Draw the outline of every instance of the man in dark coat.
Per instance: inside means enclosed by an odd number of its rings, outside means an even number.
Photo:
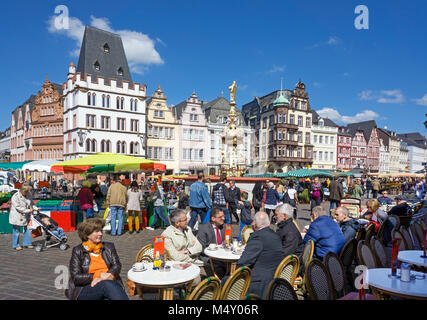
[[[295,225],[293,221],[294,209],[290,204],[284,204],[277,207],[275,211],[275,216],[277,223],[278,228],[277,233],[281,238],[283,250],[285,257],[292,254],[297,255],[300,260],[302,258],[303,248],[303,241],[300,233]]]
[[[212,270],[210,264],[209,257],[204,254],[204,250],[212,243],[217,245],[221,245],[224,241],[225,237],[225,232],[224,223],[225,217],[224,213],[222,209],[217,207],[213,207],[210,214],[210,223],[200,224],[198,232],[198,239],[203,248],[202,252],[199,257],[205,264],[205,268],[207,276],[212,276],[214,272],[221,278],[225,274],[226,270],[226,265],[222,262],[217,260],[213,260],[213,263],[215,270]]]
[[[236,186],[235,187],[235,182],[236,181],[232,180],[230,182],[230,186],[228,190],[228,194],[229,198],[228,203],[229,201],[229,210],[236,220],[237,225],[239,222],[239,217],[237,213],[237,205],[239,201],[241,201],[240,189]],[[231,216],[230,221],[231,222],[232,221],[232,217]]]
[[[340,205],[340,202],[343,197],[343,189],[342,184],[338,181],[338,177],[335,177],[333,181],[330,184],[330,194],[329,198],[330,204],[330,215],[332,215],[332,210],[336,208]]]
[[[342,232],[345,238],[346,242],[351,239],[355,239],[357,232],[363,227],[358,223],[357,219],[352,219],[354,218],[349,217],[349,212],[347,208],[342,206],[336,209],[335,214],[335,218],[336,220],[339,224]]]
[[[256,212],[253,225],[255,230],[249,237],[246,247],[237,263],[237,267],[246,266],[252,269],[252,279],[247,293],[253,293],[261,297],[265,297],[266,290],[269,283],[273,278],[276,268],[285,257],[283,250],[281,239],[274,231],[269,228],[270,222],[268,215],[264,212]]]

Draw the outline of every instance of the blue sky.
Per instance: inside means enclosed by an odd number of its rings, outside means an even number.
[[[306,84],[312,108],[342,124],[363,120],[375,119],[380,127],[386,126],[401,133],[417,131],[426,135],[424,124],[427,107],[427,22],[425,18],[427,2],[423,0],[400,1],[370,0],[298,1],[294,0],[246,1],[239,0],[131,1],[69,1],[5,2],[0,13],[3,44],[0,57],[3,62],[0,90],[2,107],[5,116],[0,119],[0,131],[10,126],[11,112],[31,95],[37,93],[48,73],[51,81],[64,83],[70,61],[77,65],[80,42],[84,25],[97,26],[122,35],[134,81],[147,84],[148,94],[152,94],[159,84],[167,95],[169,104],[177,104],[191,95],[194,89],[201,100],[210,101],[221,95],[221,90],[228,99],[228,87],[235,79],[238,86],[236,99],[239,106],[251,101],[255,95],[261,96],[280,88],[280,81],[283,76],[285,89],[293,89],[299,78]],[[53,29],[53,19],[55,7],[62,4],[68,7],[70,19],[70,29],[60,31]],[[369,30],[357,30],[354,25],[356,5],[365,4],[369,10]]]

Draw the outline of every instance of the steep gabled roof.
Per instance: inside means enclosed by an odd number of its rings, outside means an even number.
[[[220,116],[228,116],[230,109],[229,101],[223,97],[218,97],[212,101],[205,103],[202,107],[203,112],[204,110],[205,115],[209,122],[213,123],[217,123],[217,117]],[[236,112],[239,117],[240,121],[240,123],[243,123],[243,118],[241,110],[237,109],[236,107]]]
[[[26,104],[29,104],[29,112],[31,116],[33,108],[34,107],[36,95],[31,95],[23,104],[19,106],[12,112],[14,119],[16,128],[18,124],[19,114],[19,112],[22,112],[22,118],[24,126],[25,126],[26,117],[26,113],[24,109],[24,106],[25,108]],[[23,110],[24,112],[21,111]]]
[[[76,71],[82,74],[90,74],[93,76],[99,76],[104,78],[106,83],[108,83],[109,79],[116,79],[119,86],[122,82],[122,80],[128,81],[130,86],[132,85],[132,81],[121,37],[118,35],[86,25],[78,63]],[[109,48],[107,53],[103,48],[106,44]],[[95,63],[99,63],[99,71],[95,67]],[[118,73],[120,68],[121,68],[122,75]]]
[[[377,127],[375,120],[369,120],[367,121],[349,124],[347,126],[351,134],[354,136],[355,132],[358,130],[362,130],[364,133],[365,138],[367,142],[369,141],[372,131],[373,128]]]
[[[318,122],[320,119],[321,118],[324,120],[324,126],[333,127],[338,127],[338,125],[333,122],[333,121],[328,118],[321,117],[320,116],[316,111],[312,109],[312,123],[316,125],[318,125]]]
[[[387,131],[387,130],[380,128],[378,128],[379,138],[383,140],[383,144],[386,146],[389,146],[390,142],[391,135]]]
[[[419,132],[415,132],[411,133],[407,133],[401,134],[396,135],[403,140],[409,145],[407,146],[413,146],[424,149],[427,149],[427,141],[426,137],[422,136]]]

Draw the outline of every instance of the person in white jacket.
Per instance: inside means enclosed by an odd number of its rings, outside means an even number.
[[[127,191],[128,201],[127,205],[128,217],[128,223],[129,233],[132,234],[133,232],[133,215],[135,218],[135,229],[136,233],[140,233],[140,216],[141,210],[140,203],[143,199],[143,195],[141,190],[140,190],[137,182],[133,181],[130,186],[131,188]],[[146,227],[146,217],[143,217],[143,228]]]

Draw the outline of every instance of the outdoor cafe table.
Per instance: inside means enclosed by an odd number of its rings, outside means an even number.
[[[403,251],[400,251],[398,255],[398,260],[407,263],[414,265],[423,267],[427,267],[427,258],[422,258],[423,252],[422,250],[407,250]]]
[[[378,268],[376,269],[371,269],[367,270],[367,274],[366,278],[369,285],[378,291],[387,295],[397,296],[408,299],[416,299],[427,300],[427,277],[424,277],[424,279],[415,279],[408,282],[404,282],[399,279],[401,278],[393,277],[388,277],[391,272],[391,268]],[[411,273],[419,276],[423,276],[423,273],[411,271]],[[398,271],[398,276],[400,273]]]
[[[165,271],[153,270],[153,263],[148,263],[145,265],[147,269],[146,271],[136,272],[131,269],[128,272],[128,279],[140,285],[145,287],[158,288],[160,296],[164,300],[173,300],[173,288],[175,287],[184,285],[191,282],[198,277],[200,273],[200,269],[197,265],[193,264],[189,267],[183,270],[177,269],[172,266],[175,264],[179,264],[182,262],[174,261],[166,261],[166,265],[171,267],[170,271],[166,272]]]
[[[210,259],[210,263],[212,269],[215,273],[213,264],[212,259],[220,261],[226,263],[227,269],[226,274],[231,274],[235,271],[236,267],[236,263],[239,259],[242,253],[239,253],[241,254],[233,253],[230,249],[224,248],[221,246],[217,246],[217,250],[212,250],[208,248],[210,247],[205,248],[204,252]],[[245,246],[242,246],[242,252],[243,252]]]

